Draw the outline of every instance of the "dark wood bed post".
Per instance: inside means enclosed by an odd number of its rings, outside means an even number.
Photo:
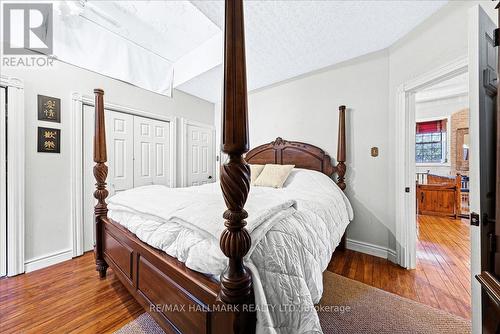
[[[105,200],[109,194],[106,188],[106,180],[108,172],[108,168],[105,164],[107,160],[106,143],[105,125],[104,104],[103,99],[104,91],[101,89],[94,89],[95,99],[95,121],[94,144],[94,159],[95,165],[93,171],[96,182],[96,188],[94,195],[98,202],[94,208],[95,222],[95,244],[94,249],[96,264],[96,268],[101,278],[105,277],[108,266],[104,259],[103,251],[102,219],[107,217],[108,208]]]
[[[338,137],[337,160],[337,172],[338,178],[337,183],[339,187],[344,191],[346,187],[345,179],[346,169],[345,160],[346,162],[346,148],[345,125],[345,116],[346,106],[342,105],[339,108],[339,120]]]
[[[336,170],[338,177],[337,181],[337,185],[344,191],[346,187],[345,179],[346,169],[345,160],[346,162],[346,148],[345,125],[345,118],[346,106],[342,105],[339,108],[339,121],[338,136],[337,159],[337,163]],[[341,251],[346,249],[346,233],[344,233],[338,247]]]
[[[225,0],[225,9],[224,75],[222,129],[222,151],[230,157],[221,167],[220,183],[227,208],[223,215],[226,228],[222,233],[220,239],[220,248],[229,259],[228,266],[221,276],[221,289],[219,295],[220,300],[225,303],[238,306],[242,308],[236,314],[233,324],[234,333],[249,333],[255,331],[255,312],[243,312],[242,305],[253,304],[253,289],[251,272],[243,265],[243,258],[251,247],[251,238],[245,227],[248,215],[244,208],[250,188],[250,168],[242,155],[249,151],[246,73],[243,8],[243,0]]]

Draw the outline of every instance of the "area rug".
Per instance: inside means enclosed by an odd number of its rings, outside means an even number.
[[[318,309],[320,320],[324,333],[342,333],[346,334],[363,333],[389,334],[396,333],[407,334],[411,333],[426,334],[463,334],[471,332],[471,325],[469,321],[445,312],[381,290],[367,285],[326,271],[324,277],[324,293]],[[116,332],[116,334],[161,334],[165,333],[146,312]]]

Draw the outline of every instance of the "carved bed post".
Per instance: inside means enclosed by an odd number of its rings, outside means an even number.
[[[253,292],[251,272],[243,265],[243,259],[251,245],[250,235],[245,227],[248,215],[244,208],[250,188],[250,169],[243,156],[249,149],[248,130],[247,97],[243,11],[243,0],[225,0],[225,9],[224,75],[222,129],[222,151],[230,156],[228,160],[222,167],[220,179],[223,195],[227,208],[223,215],[226,228],[222,233],[220,239],[220,248],[229,259],[228,266],[221,276],[221,288],[219,297],[222,302],[233,305],[253,304]],[[236,316],[233,327],[235,333],[252,332],[256,329],[252,314],[240,311]]]
[[[94,162],[96,163],[93,170],[96,181],[96,188],[94,195],[98,202],[94,208],[95,222],[95,244],[94,249],[96,264],[96,268],[101,278],[105,277],[108,266],[103,257],[103,237],[102,218],[107,218],[107,205],[105,201],[108,195],[108,191],[106,188],[106,181],[108,170],[106,163],[107,159],[106,146],[105,121],[104,106],[103,98],[104,91],[101,89],[94,89],[95,99],[95,115],[94,150]]]
[[[337,163],[336,170],[338,177],[337,181],[337,185],[344,191],[346,187],[345,179],[346,169],[345,160],[346,162],[346,149],[345,126],[345,116],[346,106],[342,105],[339,108],[339,121],[338,136],[337,159]],[[346,233],[344,233],[339,244],[338,248],[341,250],[346,250]]]
[[[344,191],[346,187],[345,181],[346,167],[345,163],[346,159],[346,149],[345,126],[345,116],[346,106],[342,105],[339,108],[339,122],[338,137],[337,160],[337,167],[336,165],[338,178],[337,185]]]

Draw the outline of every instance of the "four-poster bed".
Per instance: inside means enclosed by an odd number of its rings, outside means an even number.
[[[230,158],[221,168],[220,184],[227,209],[223,214],[225,228],[220,236],[220,248],[228,260],[228,266],[221,276],[220,281],[190,269],[184,263],[149,245],[118,223],[108,217],[106,181],[107,173],[106,139],[104,117],[103,90],[95,89],[95,128],[94,151],[96,189],[94,196],[98,202],[95,208],[96,243],[95,248],[96,268],[101,278],[105,278],[108,265],[130,292],[167,332],[198,333],[246,333],[255,331],[256,316],[254,309],[242,307],[254,304],[254,293],[251,271],[243,264],[243,259],[251,247],[251,237],[245,226],[248,215],[245,208],[250,189],[250,169],[248,164],[292,164],[299,168],[320,172],[330,177],[337,173],[337,184],[343,191],[346,186],[344,178],[346,172],[345,159],[345,106],[339,107],[339,123],[337,165],[333,165],[329,156],[318,147],[305,143],[284,140],[278,137],[274,142],[260,146],[249,151],[243,10],[243,0],[226,0],[225,25],[224,97],[223,104],[222,149]],[[184,307],[156,308],[157,305],[184,305]],[[345,238],[342,239],[341,247],[345,247]]]

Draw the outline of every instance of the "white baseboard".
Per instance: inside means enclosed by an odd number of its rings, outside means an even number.
[[[65,250],[49,254],[29,260],[25,262],[25,269],[24,267],[26,273],[30,272],[50,266],[70,259],[72,258],[73,253],[72,249],[67,249],[69,250]]]
[[[378,257],[383,258],[395,263],[397,262],[396,257],[396,251],[380,246],[369,243],[351,239],[347,238],[346,245],[347,249],[359,252]]]

